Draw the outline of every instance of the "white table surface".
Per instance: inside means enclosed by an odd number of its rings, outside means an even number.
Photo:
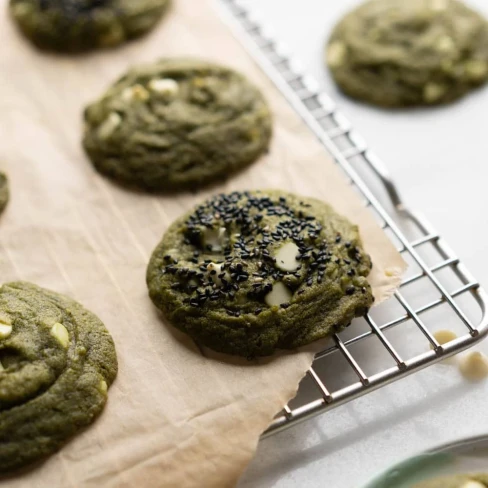
[[[340,109],[388,166],[409,206],[424,213],[482,285],[488,286],[488,237],[486,212],[488,202],[488,87],[449,107],[425,110],[389,112],[356,103],[340,95],[322,65],[323,44],[332,27],[344,12],[357,4],[359,0],[248,0],[248,4],[274,29],[277,39],[286,43],[290,51],[318,81],[323,89],[337,101]],[[303,487],[353,488],[362,486],[371,476],[408,455],[460,437],[488,433],[488,382],[471,384],[463,380],[455,368],[438,364],[318,417],[261,441],[257,454],[240,483],[239,488],[278,487],[282,488]],[[484,0],[471,0],[470,3],[488,16],[488,2]],[[474,348],[488,353],[488,340]]]

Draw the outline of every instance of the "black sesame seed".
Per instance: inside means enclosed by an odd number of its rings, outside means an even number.
[[[286,309],[291,305],[288,303],[283,303],[279,306],[281,307],[279,308]]]
[[[355,287],[351,285],[352,286],[348,286],[345,291],[347,295],[351,295],[354,294],[355,290]]]

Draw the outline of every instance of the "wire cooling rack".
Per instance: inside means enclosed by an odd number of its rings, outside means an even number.
[[[368,315],[353,322],[351,327],[333,336],[328,347],[318,353],[296,396],[275,419],[263,436],[282,430],[426,367],[470,347],[488,333],[488,319],[486,315],[487,295],[447,245],[424,218],[408,209],[402,200],[384,164],[370,151],[362,138],[355,132],[347,119],[338,112],[333,101],[325,93],[320,93],[314,80],[303,74],[297,65],[253,14],[242,0],[219,0],[218,5],[235,34],[336,161],[350,185],[361,197],[409,265],[409,269],[399,289],[390,300],[372,309]],[[439,329],[449,329],[457,334],[457,339],[441,345],[432,334]]]

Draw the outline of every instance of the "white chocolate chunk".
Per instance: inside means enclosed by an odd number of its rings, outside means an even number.
[[[224,265],[224,263],[212,263],[214,262],[207,264],[207,269],[210,277],[215,284],[221,285],[222,283],[221,279],[218,275],[222,274],[222,268]],[[227,271],[224,270],[225,274],[224,279],[229,280],[230,280],[230,276]],[[211,272],[215,271],[215,273]]]
[[[12,319],[7,314],[3,313],[0,312],[0,324],[8,325],[12,325]]]
[[[472,59],[466,62],[464,65],[466,75],[472,80],[477,81],[481,81],[487,76],[488,72],[488,65],[485,61]]]
[[[12,325],[0,324],[0,339],[4,339],[10,336],[10,335],[12,331]]]
[[[122,122],[121,116],[117,112],[112,112],[103,123],[99,126],[98,131],[98,135],[100,139],[105,140],[111,137],[111,136],[117,128]]]
[[[52,327],[50,332],[53,337],[57,339],[60,344],[65,348],[67,348],[69,344],[69,334],[65,326],[60,323],[55,323]]]
[[[477,481],[471,480],[465,482],[458,488],[486,488],[485,485]]]
[[[108,389],[107,383],[103,380],[102,379],[99,385],[99,390],[105,395],[107,393]]]
[[[455,44],[453,40],[450,36],[445,35],[439,38],[436,43],[436,48],[439,52],[446,53],[453,51],[455,47]]]
[[[204,247],[211,246],[213,251],[221,251],[227,244],[228,240],[228,236],[225,227],[221,227],[217,229],[205,229],[203,236],[203,243]]]
[[[292,297],[291,291],[281,282],[278,282],[273,285],[273,289],[265,297],[265,301],[267,305],[271,307],[274,306],[278,306],[284,303],[289,302]]]
[[[467,354],[461,359],[459,364],[459,368],[463,376],[467,379],[471,381],[478,381],[482,380],[488,376],[488,359],[482,352],[475,351]]]
[[[433,336],[437,341],[440,345],[442,345],[457,339],[457,335],[453,332],[444,328],[433,333]],[[450,357],[445,359],[440,363],[447,365],[455,365],[457,360],[456,357]],[[433,345],[431,344],[429,349],[434,349]]]
[[[292,242],[288,242],[278,249],[278,250],[274,256],[276,260],[276,266],[280,269],[284,271],[293,271],[297,270],[300,264],[295,257],[299,254],[299,249],[296,244]]]
[[[442,345],[457,339],[457,335],[453,332],[449,330],[442,329],[437,331],[433,333],[433,335],[436,340]]]
[[[167,78],[168,79],[154,79],[149,82],[148,86],[151,90],[155,92],[160,93],[167,95],[174,95],[178,93],[179,89],[179,85],[175,80]]]
[[[141,84],[136,84],[132,86],[125,88],[122,92],[121,96],[124,101],[131,101],[135,100],[140,101],[145,101],[149,99],[149,93]]]
[[[339,41],[334,41],[328,46],[327,53],[327,62],[330,67],[336,67],[341,66],[344,62],[347,54],[347,50],[346,46],[343,42]]]
[[[424,87],[423,93],[423,97],[425,101],[430,103],[438,101],[446,92],[446,88],[442,85],[437,84],[432,82],[428,82]]]

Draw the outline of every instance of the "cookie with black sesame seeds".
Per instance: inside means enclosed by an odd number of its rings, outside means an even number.
[[[345,16],[334,29],[327,45],[326,61],[337,84],[347,95],[372,104],[389,107],[402,107],[422,105],[435,105],[451,102],[482,85],[488,80],[488,23],[483,16],[458,0],[371,0],[362,4]]]
[[[272,130],[272,122],[269,108],[261,92],[242,75],[229,68],[197,59],[187,58],[161,59],[153,64],[136,67],[112,86],[101,99],[89,106],[85,112],[84,148],[98,171],[122,184],[148,191],[168,192],[193,189],[226,177],[257,160],[268,148]]]
[[[153,253],[147,269],[147,281],[150,297],[171,324],[187,333],[199,343],[220,352],[247,357],[271,355],[276,349],[292,349],[332,334],[347,326],[353,318],[365,314],[374,300],[367,278],[372,266],[370,257],[364,252],[358,228],[321,201],[275,190],[220,194],[206,201],[175,221],[168,229]]]
[[[9,200],[9,189],[8,180],[6,176],[3,172],[0,171],[0,214],[1,214],[7,205],[7,204]]]
[[[10,9],[12,16],[22,31],[34,44],[43,49],[61,52],[79,52],[99,48],[116,46],[126,41],[140,36],[151,30],[167,10],[171,0],[14,0],[10,0]]]
[[[97,317],[70,298],[26,282],[6,283],[0,289],[0,473],[3,474],[25,466],[57,451],[67,440],[92,423],[101,412],[107,400],[107,392],[117,373],[117,359],[113,341],[109,333]]]

